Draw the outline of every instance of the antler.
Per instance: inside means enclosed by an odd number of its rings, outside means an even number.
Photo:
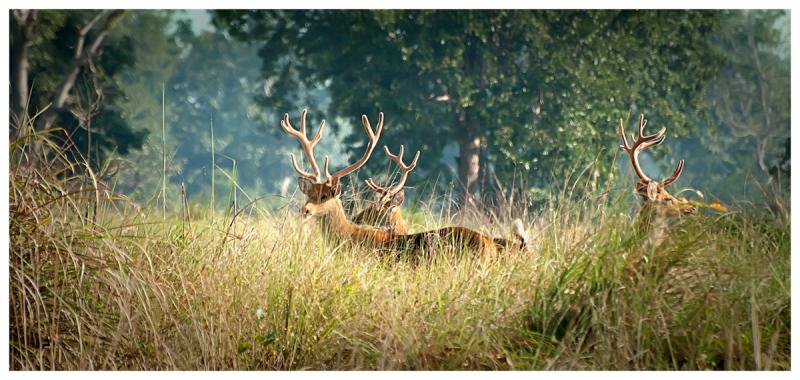
[[[294,154],[290,154],[292,167],[299,175],[315,182],[319,182],[321,174],[319,167],[313,155],[313,147],[320,141],[325,125],[325,120],[322,121],[318,130],[314,137],[310,141],[306,135],[306,121],[307,109],[303,109],[301,116],[301,121],[300,130],[294,129],[290,123],[288,113],[286,113],[281,121],[281,127],[289,134],[298,139],[309,163],[314,172],[310,173],[300,169],[296,162]],[[326,156],[324,165],[327,173],[327,165],[328,161]]]
[[[300,176],[311,180],[317,183],[321,183],[321,176],[322,174],[313,154],[313,148],[320,141],[325,125],[325,120],[322,121],[317,132],[311,140],[308,139],[306,133],[306,120],[307,110],[303,109],[301,116],[301,124],[299,130],[293,128],[289,120],[288,112],[281,121],[281,125],[284,131],[298,139],[309,163],[314,172],[312,173],[300,169],[296,161],[294,154],[290,154],[291,163],[293,168]],[[330,183],[356,170],[365,164],[369,158],[376,145],[383,127],[384,116],[381,111],[376,131],[373,131],[366,115],[362,115],[362,121],[370,140],[367,145],[367,149],[363,156],[360,160],[341,170],[331,175],[328,170],[329,159],[326,155],[323,165],[327,183]]]
[[[665,138],[666,128],[663,128],[654,134],[650,135],[644,135],[644,131],[647,121],[642,113],[639,118],[638,129],[638,137],[631,147],[629,144],[624,132],[624,123],[621,119],[618,131],[623,143],[620,147],[626,151],[629,155],[635,171],[643,183],[649,183],[654,181],[646,175],[640,165],[638,160],[638,156],[641,151],[645,149],[662,143]],[[663,186],[668,185],[678,179],[682,172],[685,163],[682,159],[671,176],[663,180]]]
[[[683,159],[681,159],[672,175],[670,177],[666,178],[662,181],[663,186],[666,186],[672,183],[680,177],[684,168],[685,162]]]
[[[384,187],[376,185],[371,178],[365,181],[366,185],[372,190],[378,193],[392,196],[402,190],[408,177],[409,172],[415,168],[421,151],[417,151],[413,160],[408,166],[403,161],[404,149],[404,145],[400,145],[400,149],[399,154],[395,155],[390,152],[387,146],[384,146],[384,150],[391,160],[395,162],[400,168],[402,172],[400,180],[394,187]]]
[[[362,122],[369,139],[366,150],[362,158],[349,166],[331,175],[327,174],[327,156],[326,159],[326,175],[328,175],[328,182],[331,182],[344,176],[345,176],[358,169],[365,164],[371,155],[376,145],[383,127],[384,118],[384,114],[380,112],[377,126],[376,127],[376,131],[373,130],[366,115],[362,115]]]

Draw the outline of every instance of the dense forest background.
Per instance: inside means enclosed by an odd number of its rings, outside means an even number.
[[[275,205],[296,186],[287,153],[299,151],[297,143],[278,128],[283,113],[298,121],[301,109],[309,108],[309,124],[315,129],[324,117],[330,126],[316,153],[330,155],[335,169],[360,153],[364,139],[358,118],[364,113],[374,121],[381,110],[387,116],[381,144],[421,151],[420,163],[407,184],[422,191],[454,189],[487,200],[510,185],[522,186],[534,200],[589,167],[588,176],[598,189],[610,181],[621,187],[632,187],[629,164],[618,147],[617,125],[623,118],[630,132],[639,113],[645,113],[651,129],[668,128],[667,143],[644,154],[644,169],[654,177],[666,177],[680,158],[688,163],[678,186],[695,188],[724,201],[765,202],[764,192],[788,190],[790,161],[790,68],[789,13],[785,11],[209,11],[173,11],[11,10],[11,87],[11,140],[58,128],[74,159],[82,159],[120,191],[140,202],[153,202],[166,192],[168,204],[178,204],[182,184],[193,201],[229,196],[232,178],[240,191]],[[383,179],[392,167],[378,149],[359,178],[374,175]]]

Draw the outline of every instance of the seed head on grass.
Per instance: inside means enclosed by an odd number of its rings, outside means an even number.
[[[10,362],[13,369],[652,369],[788,369],[790,364],[789,223],[785,216],[742,213],[682,220],[666,225],[667,239],[646,248],[634,227],[628,192],[609,189],[602,199],[556,193],[549,204],[521,220],[531,239],[531,252],[485,257],[457,248],[431,250],[422,264],[383,255],[368,246],[324,238],[315,226],[302,224],[293,208],[271,213],[238,214],[235,235],[226,231],[222,217],[195,208],[192,216],[211,215],[191,221],[193,234],[182,234],[184,217],[176,213],[163,220],[158,204],[140,212],[111,196],[100,198],[96,220],[88,220],[86,210],[98,203],[95,191],[78,185],[82,178],[54,153],[40,166],[13,164],[10,177]],[[442,207],[408,213],[419,230],[447,225],[457,218],[468,224],[481,225]],[[509,224],[487,226],[503,232]],[[21,162],[15,150],[11,163]],[[447,200],[430,195],[440,205]]]

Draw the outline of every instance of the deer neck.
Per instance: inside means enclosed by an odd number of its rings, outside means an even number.
[[[393,237],[391,233],[373,228],[354,224],[348,219],[342,206],[338,203],[338,207],[334,207],[327,213],[321,216],[320,221],[321,226],[329,236],[335,236],[339,238],[344,238],[362,241],[383,242],[389,242]]]
[[[407,234],[408,230],[403,218],[399,209],[392,213],[389,217],[390,221],[390,226],[394,233],[401,234]]]
[[[346,237],[351,229],[351,224],[347,218],[341,203],[338,203],[328,211],[320,216],[319,221],[320,226],[327,232],[332,235],[339,235],[343,237]]]

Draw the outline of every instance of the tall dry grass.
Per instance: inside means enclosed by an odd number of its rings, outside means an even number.
[[[313,226],[300,224],[293,205],[274,212],[211,216],[200,206],[163,218],[157,207],[140,209],[104,186],[93,172],[70,163],[60,152],[61,144],[41,134],[35,138],[43,146],[35,160],[27,140],[12,141],[10,188],[10,361],[12,369],[651,369],[788,369],[790,349],[789,215],[744,212],[671,220],[664,243],[644,248],[645,233],[636,231],[626,192],[606,191],[595,197],[579,197],[567,192],[557,193],[547,207],[526,217],[532,250],[482,258],[468,253],[439,255],[419,264],[344,242],[337,243],[320,238]],[[455,219],[470,224],[469,218],[419,212],[411,216],[417,230]],[[507,228],[502,223],[481,228],[498,235]]]

